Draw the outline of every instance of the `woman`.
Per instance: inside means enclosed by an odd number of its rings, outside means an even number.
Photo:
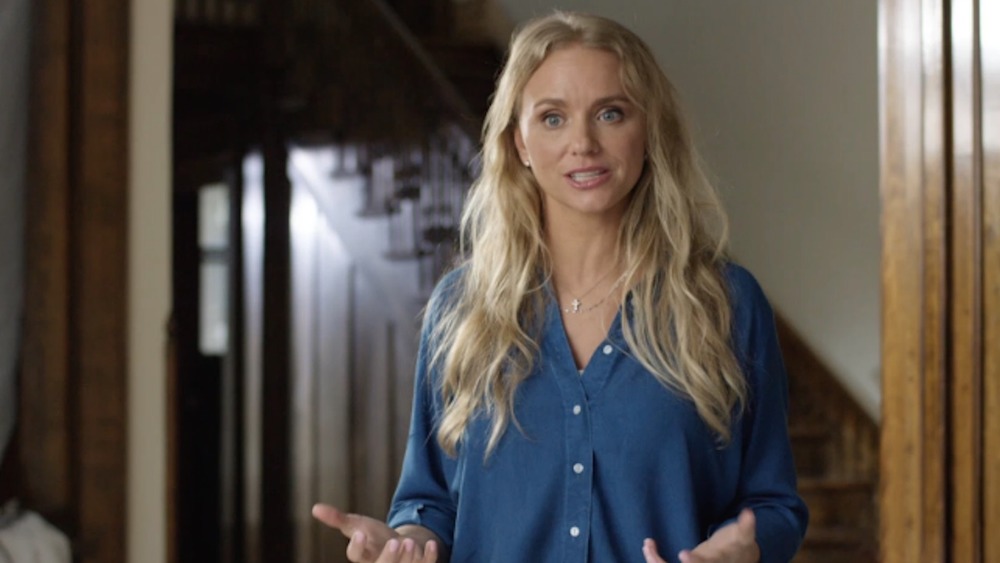
[[[681,562],[788,562],[799,546],[807,523],[807,510],[798,496],[786,425],[786,381],[769,306],[753,277],[725,259],[725,216],[700,167],[671,87],[644,42],[619,24],[591,15],[557,12],[529,23],[515,36],[484,126],[483,170],[470,193],[463,220],[464,264],[439,283],[426,316],[418,362],[412,424],[404,466],[387,523],[317,504],[313,515],[351,538],[347,551],[352,562],[586,562],[665,561],[674,554]]]

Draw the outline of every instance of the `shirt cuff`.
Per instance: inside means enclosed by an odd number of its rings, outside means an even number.
[[[437,535],[446,548],[450,551],[453,541],[454,515],[431,505],[415,502],[408,502],[394,506],[387,521],[388,526],[394,529],[406,525],[418,525],[428,529]]]
[[[759,563],[787,563],[792,560],[801,545],[804,531],[799,529],[799,524],[795,522],[777,510],[760,509],[755,511],[756,525],[756,540],[761,554]]]

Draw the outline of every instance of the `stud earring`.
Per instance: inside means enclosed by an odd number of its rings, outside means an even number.
[[[531,166],[530,162],[526,160],[525,162],[524,160],[524,166],[528,168],[531,168]]]

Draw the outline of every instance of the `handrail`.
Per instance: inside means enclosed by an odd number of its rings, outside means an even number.
[[[434,84],[440,91],[446,106],[460,116],[472,116],[473,112],[452,83],[397,14],[386,4],[385,0],[369,0],[384,20],[397,35],[404,45],[417,60],[426,72]],[[480,138],[480,131],[470,127],[468,123],[463,120],[459,120],[460,127],[474,142]]]
[[[254,26],[259,24],[259,17],[261,10],[262,0],[176,0],[175,7],[175,20],[191,24],[219,24],[239,27]]]

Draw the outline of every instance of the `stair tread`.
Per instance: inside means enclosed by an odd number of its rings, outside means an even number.
[[[789,435],[791,439],[802,438],[813,438],[822,439],[832,437],[833,433],[830,425],[812,422],[799,422],[789,424]]]
[[[422,34],[418,36],[422,44],[428,47],[447,49],[464,50],[478,50],[484,52],[494,53],[498,51],[497,47],[488,39],[484,38],[478,38],[456,37],[445,35]]]
[[[876,485],[873,480],[864,478],[838,477],[803,477],[798,480],[798,488],[800,492],[809,491],[838,491],[863,490],[874,489]]]
[[[805,538],[805,543],[812,545],[821,544],[825,545],[871,547],[875,542],[875,531],[862,528],[843,526],[818,526],[808,528]]]

